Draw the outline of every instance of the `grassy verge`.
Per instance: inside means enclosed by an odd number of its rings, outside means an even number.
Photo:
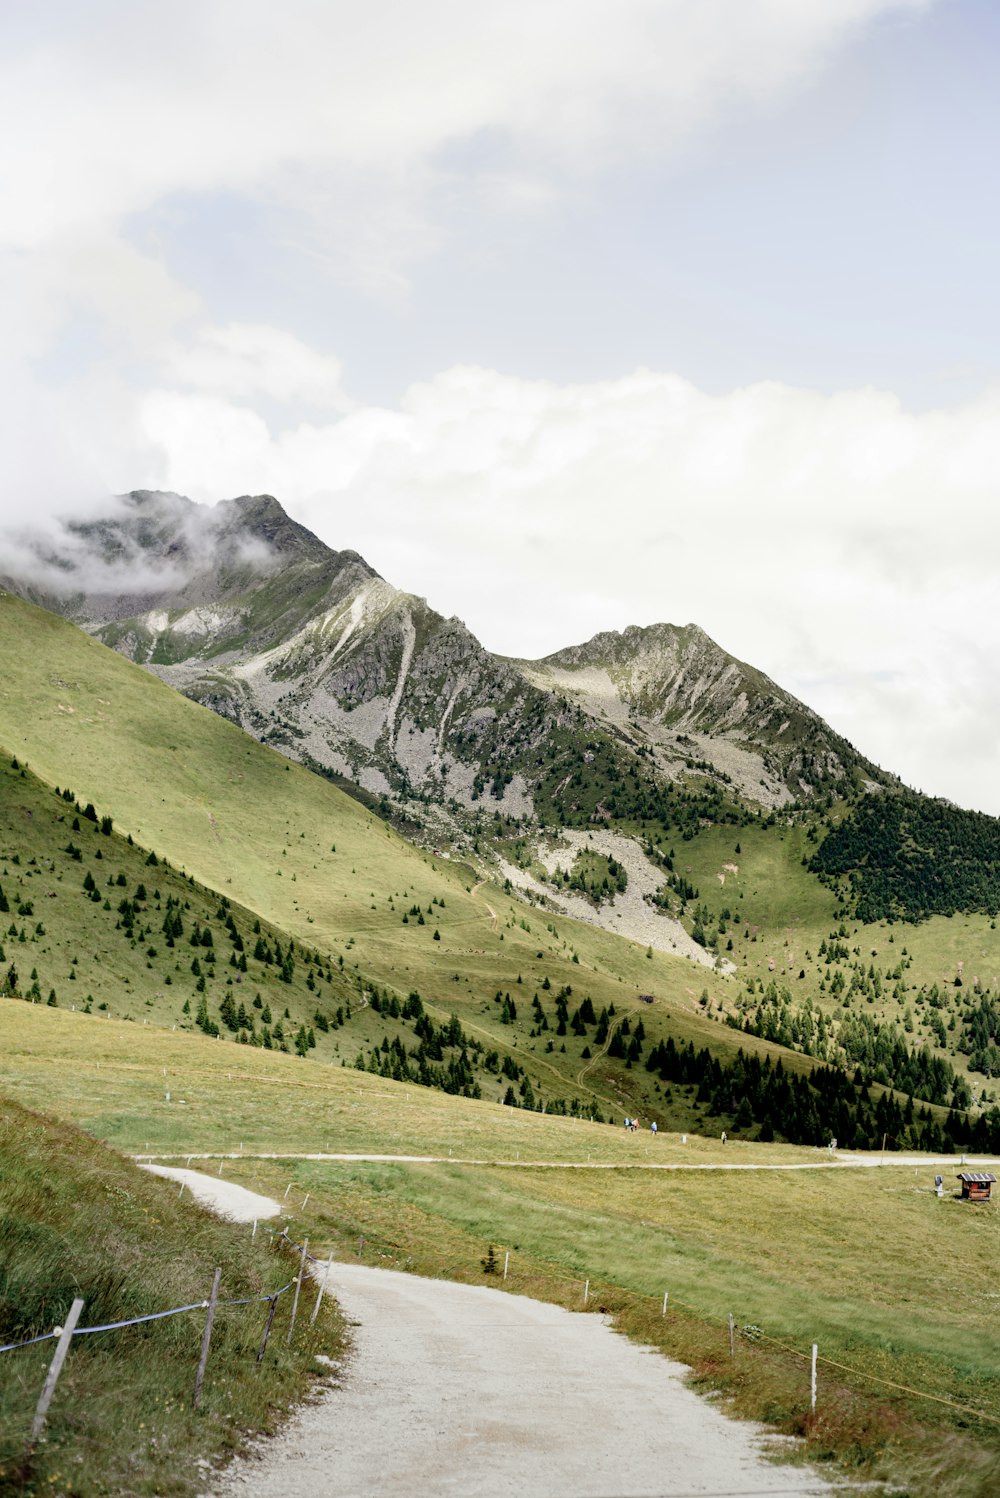
[[[292,1295],[281,1297],[263,1362],[256,1363],[268,1302],[218,1309],[200,1410],[194,1412],[191,1399],[206,1313],[200,1310],[127,1328],[73,1338],[42,1440],[32,1453],[27,1448],[34,1409],[56,1344],[50,1340],[0,1357],[0,1492],[15,1494],[192,1494],[203,1483],[207,1466],[239,1449],[247,1435],[274,1430],[293,1403],[330,1375],[314,1358],[320,1352],[338,1357],[344,1346],[335,1311],[323,1311],[315,1329],[300,1315],[292,1349],[285,1345]],[[271,1251],[270,1240],[214,1218],[178,1195],[174,1184],[149,1176],[92,1139],[5,1100],[0,1102],[0,1344],[19,1341],[49,1332],[64,1321],[74,1296],[85,1300],[81,1324],[95,1327],[205,1300],[210,1292],[215,1266],[221,1267],[221,1300],[270,1294],[287,1282],[295,1270],[288,1253]]]

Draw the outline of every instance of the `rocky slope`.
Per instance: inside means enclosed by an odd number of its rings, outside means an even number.
[[[727,778],[743,798],[777,808],[795,799],[810,799],[827,788],[836,791],[850,773],[862,766],[858,755],[813,712],[761,673],[726,653],[696,625],[659,624],[599,634],[587,643],[559,651],[541,661],[519,663],[526,677],[542,689],[567,696],[592,718],[637,746],[645,746],[662,773],[672,776],[699,768]]]
[[[697,627],[665,624],[604,634],[535,663],[489,654],[459,620],[439,616],[424,600],[393,588],[354,552],[335,552],[287,516],[271,496],[242,497],[207,509],[176,495],[136,490],[102,520],[67,526],[63,545],[37,543],[37,569],[3,581],[10,589],[65,615],[182,691],[308,764],[393,800],[423,821],[487,826],[499,817],[569,823],[635,821],[652,805],[654,816],[674,815],[673,786],[690,815],[747,802],[771,809],[882,777],[805,706],[758,672],[728,655]]]

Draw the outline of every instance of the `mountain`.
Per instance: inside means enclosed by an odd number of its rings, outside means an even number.
[[[391,802],[431,828],[475,832],[496,822],[633,825],[649,814],[684,827],[698,810],[712,816],[750,806],[773,809],[888,781],[807,707],[762,674],[728,654],[696,626],[657,625],[604,634],[536,662],[502,658],[487,652],[460,620],[440,616],[422,599],[391,586],[353,551],[336,552],[292,520],[271,496],[241,497],[207,509],[177,495],[136,490],[103,519],[68,525],[62,551],[37,547],[38,571],[2,580],[13,592],[66,616],[176,688],[302,762]]]
[[[474,1097],[559,1112],[644,1115],[687,1127],[737,1117],[745,1087],[754,1095],[740,1128],[767,1123],[791,1140],[815,1140],[827,1126],[843,1140],[921,1139],[931,1116],[872,1115],[861,1083],[888,1085],[931,1105],[967,1107],[973,1096],[965,1073],[995,1074],[1000,1005],[995,979],[1000,940],[988,916],[931,916],[898,943],[884,925],[849,932],[838,910],[840,896],[807,867],[822,825],[814,813],[701,827],[676,855],[647,842],[668,890],[686,906],[701,967],[681,959],[666,899],[635,902],[645,921],[641,936],[626,931],[618,895],[608,903],[608,929],[526,905],[483,868],[422,852],[350,796],[180,694],[56,615],[0,592],[0,895],[0,996],[83,1009],[84,1014],[229,1035],[246,1045],[277,1047]],[[617,890],[631,896],[640,871],[604,854],[597,830],[561,834],[546,847],[559,885],[592,892],[613,869]],[[809,1077],[825,1061],[845,1067],[821,1099]],[[745,1069],[752,1061],[772,1069],[750,1088]],[[827,877],[840,879],[850,848],[842,848]],[[783,1076],[806,1089],[793,1101]],[[960,981],[940,985],[945,964]]]

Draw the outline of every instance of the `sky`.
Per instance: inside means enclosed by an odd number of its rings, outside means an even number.
[[[868,756],[921,790],[999,815],[1000,694],[995,689],[1000,642],[1000,299],[997,295],[1000,9],[990,0],[427,0],[170,0],[46,0],[0,13],[0,454],[0,572],[24,530],[99,511],[110,495],[138,487],[173,489],[202,503],[267,491],[334,548],[355,548],[392,583],[463,619],[490,650],[533,658],[627,624],[691,623],[801,697]]]

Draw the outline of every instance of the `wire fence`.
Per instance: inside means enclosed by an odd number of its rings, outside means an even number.
[[[115,1331],[197,1311],[205,1311],[207,1316],[194,1399],[197,1408],[215,1310],[268,1302],[270,1308],[257,1360],[263,1359],[279,1299],[294,1290],[294,1301],[287,1341],[291,1343],[303,1275],[307,1264],[325,1269],[311,1318],[314,1323],[319,1311],[333,1259],[332,1251],[325,1260],[309,1252],[307,1239],[302,1244],[289,1236],[287,1227],[279,1232],[256,1219],[253,1224],[253,1236],[259,1231],[271,1237],[274,1248],[286,1248],[299,1256],[298,1273],[274,1292],[223,1300],[216,1298],[220,1271],[216,1271],[212,1298],[136,1317],[92,1326],[75,1325],[75,1316],[83,1301],[75,1301],[66,1327],[0,1346],[0,1356],[54,1340],[59,1344],[39,1401],[32,1432],[31,1446],[37,1440],[71,1337]],[[1000,1427],[1000,1417],[938,1393],[907,1385],[821,1355],[815,1342],[808,1352],[770,1336],[757,1326],[738,1327],[731,1312],[729,1318],[730,1357],[736,1358],[736,1337],[753,1344],[764,1343],[795,1358],[811,1363],[811,1408],[817,1409],[817,1366],[827,1367],[856,1380],[922,1400],[930,1401],[970,1418]],[[661,1311],[665,1318],[669,1309],[681,1309],[704,1321],[704,1310],[678,1299],[665,1291]],[[585,1307],[591,1302],[591,1281],[587,1278],[582,1299]],[[507,1281],[510,1253],[505,1254],[503,1280]],[[358,1259],[362,1256],[366,1238],[358,1239]]]
[[[1000,1427],[1000,1417],[952,1399],[947,1396],[900,1383],[820,1354],[815,1343],[808,1352],[778,1340],[757,1327],[752,1328],[752,1336],[746,1336],[747,1328],[739,1328],[730,1313],[731,1351],[734,1356],[736,1334],[752,1343],[763,1342],[812,1365],[812,1382],[811,1397],[812,1409],[816,1408],[816,1366],[828,1367],[862,1381],[948,1407],[958,1413]],[[672,1307],[684,1309],[701,1320],[705,1319],[704,1310],[672,1297],[666,1291],[663,1301],[663,1315]],[[284,1238],[288,1243],[287,1231],[280,1234],[262,1224],[255,1224],[255,1231],[259,1228],[275,1237]],[[583,1301],[585,1307],[589,1305],[592,1298],[590,1278],[585,1281]],[[505,1283],[508,1279],[510,1255],[507,1251],[502,1278]],[[327,1262],[307,1254],[308,1261],[318,1265]],[[359,1239],[358,1257],[360,1258],[365,1241],[363,1237]]]
[[[0,1345],[0,1355],[13,1353],[54,1340],[56,1347],[36,1408],[27,1450],[30,1455],[42,1434],[48,1411],[60,1373],[74,1337],[107,1333],[199,1311],[207,1313],[194,1389],[193,1406],[199,1408],[216,1310],[268,1303],[269,1312],[256,1360],[260,1364],[266,1350],[278,1302],[288,1291],[295,1292],[287,1339],[291,1345],[305,1265],[325,1262],[308,1253],[308,1242],[300,1244],[288,1236],[287,1228],[280,1234],[264,1227],[275,1241],[274,1248],[287,1248],[299,1254],[298,1273],[277,1290],[244,1297],[221,1299],[217,1296],[222,1269],[216,1268],[211,1296],[206,1299],[135,1317],[88,1326],[77,1324],[85,1301],[78,1297],[74,1299],[64,1325],[33,1337]],[[324,1276],[312,1316],[315,1323],[326,1284]],[[326,1264],[328,1272],[332,1259],[332,1254]],[[254,1235],[260,1224],[254,1222]]]
[[[941,1394],[903,1384],[819,1354],[817,1343],[808,1352],[772,1337],[756,1326],[739,1327],[731,1313],[729,1319],[731,1356],[735,1357],[735,1345],[737,1336],[752,1344],[765,1343],[787,1354],[812,1364],[813,1375],[811,1397],[812,1409],[816,1408],[816,1369],[818,1365],[834,1369],[861,1381],[945,1406],[961,1414],[1000,1427],[1000,1417]],[[662,1315],[666,1316],[670,1308],[679,1308],[702,1320],[706,1319],[704,1309],[691,1305],[665,1292],[663,1300]],[[583,1302],[587,1305],[587,1288]]]
[[[171,1317],[195,1310],[207,1309],[210,1303],[207,1299],[186,1305],[119,1321],[88,1327],[75,1326],[73,1335],[77,1336],[111,1331]],[[245,1298],[217,1301],[217,1308],[240,1306],[276,1299],[294,1286],[294,1279],[276,1292]],[[59,1338],[62,1329],[55,1329],[47,1333],[19,1342],[14,1342],[0,1346],[0,1355]]]
[[[735,1356],[735,1335],[754,1343],[762,1342],[813,1365],[813,1379],[811,1396],[812,1408],[816,1406],[815,1372],[818,1365],[834,1369],[859,1380],[914,1397],[943,1405],[959,1413],[1000,1427],[1000,1417],[940,1394],[906,1385],[846,1364],[818,1353],[818,1344],[813,1344],[809,1351],[789,1345],[765,1333],[758,1327],[752,1328],[752,1336],[746,1336],[747,1329],[737,1327],[734,1317],[730,1314],[731,1350]],[[704,1310],[670,1296],[668,1291],[663,1298],[663,1315],[671,1306],[681,1308],[704,1321]],[[583,1301],[585,1307],[589,1305],[592,1298],[590,1278],[585,1281]],[[290,1243],[286,1232],[279,1235],[262,1224],[254,1225],[276,1237],[283,1237]],[[510,1256],[507,1251],[502,1279],[507,1282]],[[327,1262],[307,1254],[312,1264],[323,1264]],[[365,1242],[363,1236],[359,1241],[359,1259]]]

